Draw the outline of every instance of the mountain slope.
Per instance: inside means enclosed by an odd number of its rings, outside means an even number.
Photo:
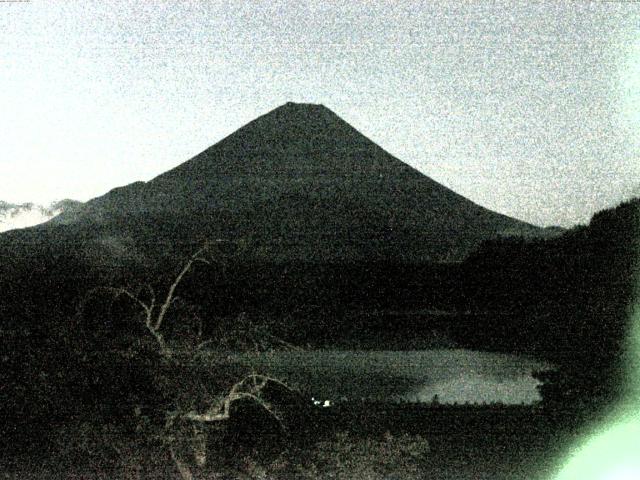
[[[232,241],[249,238],[265,258],[277,261],[363,261],[378,259],[412,262],[460,260],[482,241],[504,233],[530,235],[542,234],[542,229],[485,209],[432,180],[384,151],[324,106],[288,103],[258,118],[190,160],[146,183],[140,182],[116,189],[87,203],[75,218],[64,221],[83,235],[97,252],[107,239],[138,248],[136,255],[155,255],[147,247],[150,241],[167,245],[196,242],[200,237]]]

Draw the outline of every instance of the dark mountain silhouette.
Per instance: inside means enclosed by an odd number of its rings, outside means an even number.
[[[67,243],[83,238],[78,248],[85,256],[101,263],[115,261],[118,256],[153,258],[159,253],[152,249],[187,244],[206,238],[233,242],[241,239],[250,239],[262,257],[271,261],[342,262],[388,260],[408,262],[459,261],[484,240],[502,235],[546,235],[548,231],[491,211],[468,200],[422,174],[392,156],[322,105],[288,103],[258,118],[190,160],[148,182],[139,182],[113,190],[41,229],[59,229],[48,234]]]

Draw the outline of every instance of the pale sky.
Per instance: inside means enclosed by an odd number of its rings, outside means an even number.
[[[151,178],[189,159],[252,119],[288,101],[323,103],[394,155],[452,189],[489,208],[540,225],[585,223],[594,212],[640,191],[640,2],[542,2],[276,1],[252,2],[230,1],[34,1],[0,3],[0,201],[45,203],[62,198],[86,200],[105,193],[113,187]]]

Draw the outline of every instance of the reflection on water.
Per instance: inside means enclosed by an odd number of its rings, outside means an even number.
[[[296,352],[279,352],[268,355],[243,356],[244,361],[248,361],[258,370],[266,369],[292,383],[316,398],[349,401],[362,399],[422,402],[431,402],[436,394],[439,403],[488,403],[501,402],[507,404],[534,403],[540,398],[536,388],[539,382],[530,375],[532,371],[549,368],[548,364],[520,356],[464,350],[442,350],[419,351],[333,351],[323,350]]]

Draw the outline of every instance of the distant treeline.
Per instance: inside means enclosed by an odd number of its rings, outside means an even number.
[[[637,289],[640,248],[640,198],[595,214],[589,225],[577,227],[557,238],[540,241],[511,238],[486,243],[467,260],[463,267],[464,298],[470,310],[490,310],[510,313],[506,322],[499,316],[488,318],[481,328],[471,325],[465,326],[465,336],[479,346],[507,347],[511,351],[529,353],[555,362],[573,379],[565,384],[565,390],[574,390],[574,398],[589,397],[609,403],[624,393],[624,353],[630,330],[631,309]]]

